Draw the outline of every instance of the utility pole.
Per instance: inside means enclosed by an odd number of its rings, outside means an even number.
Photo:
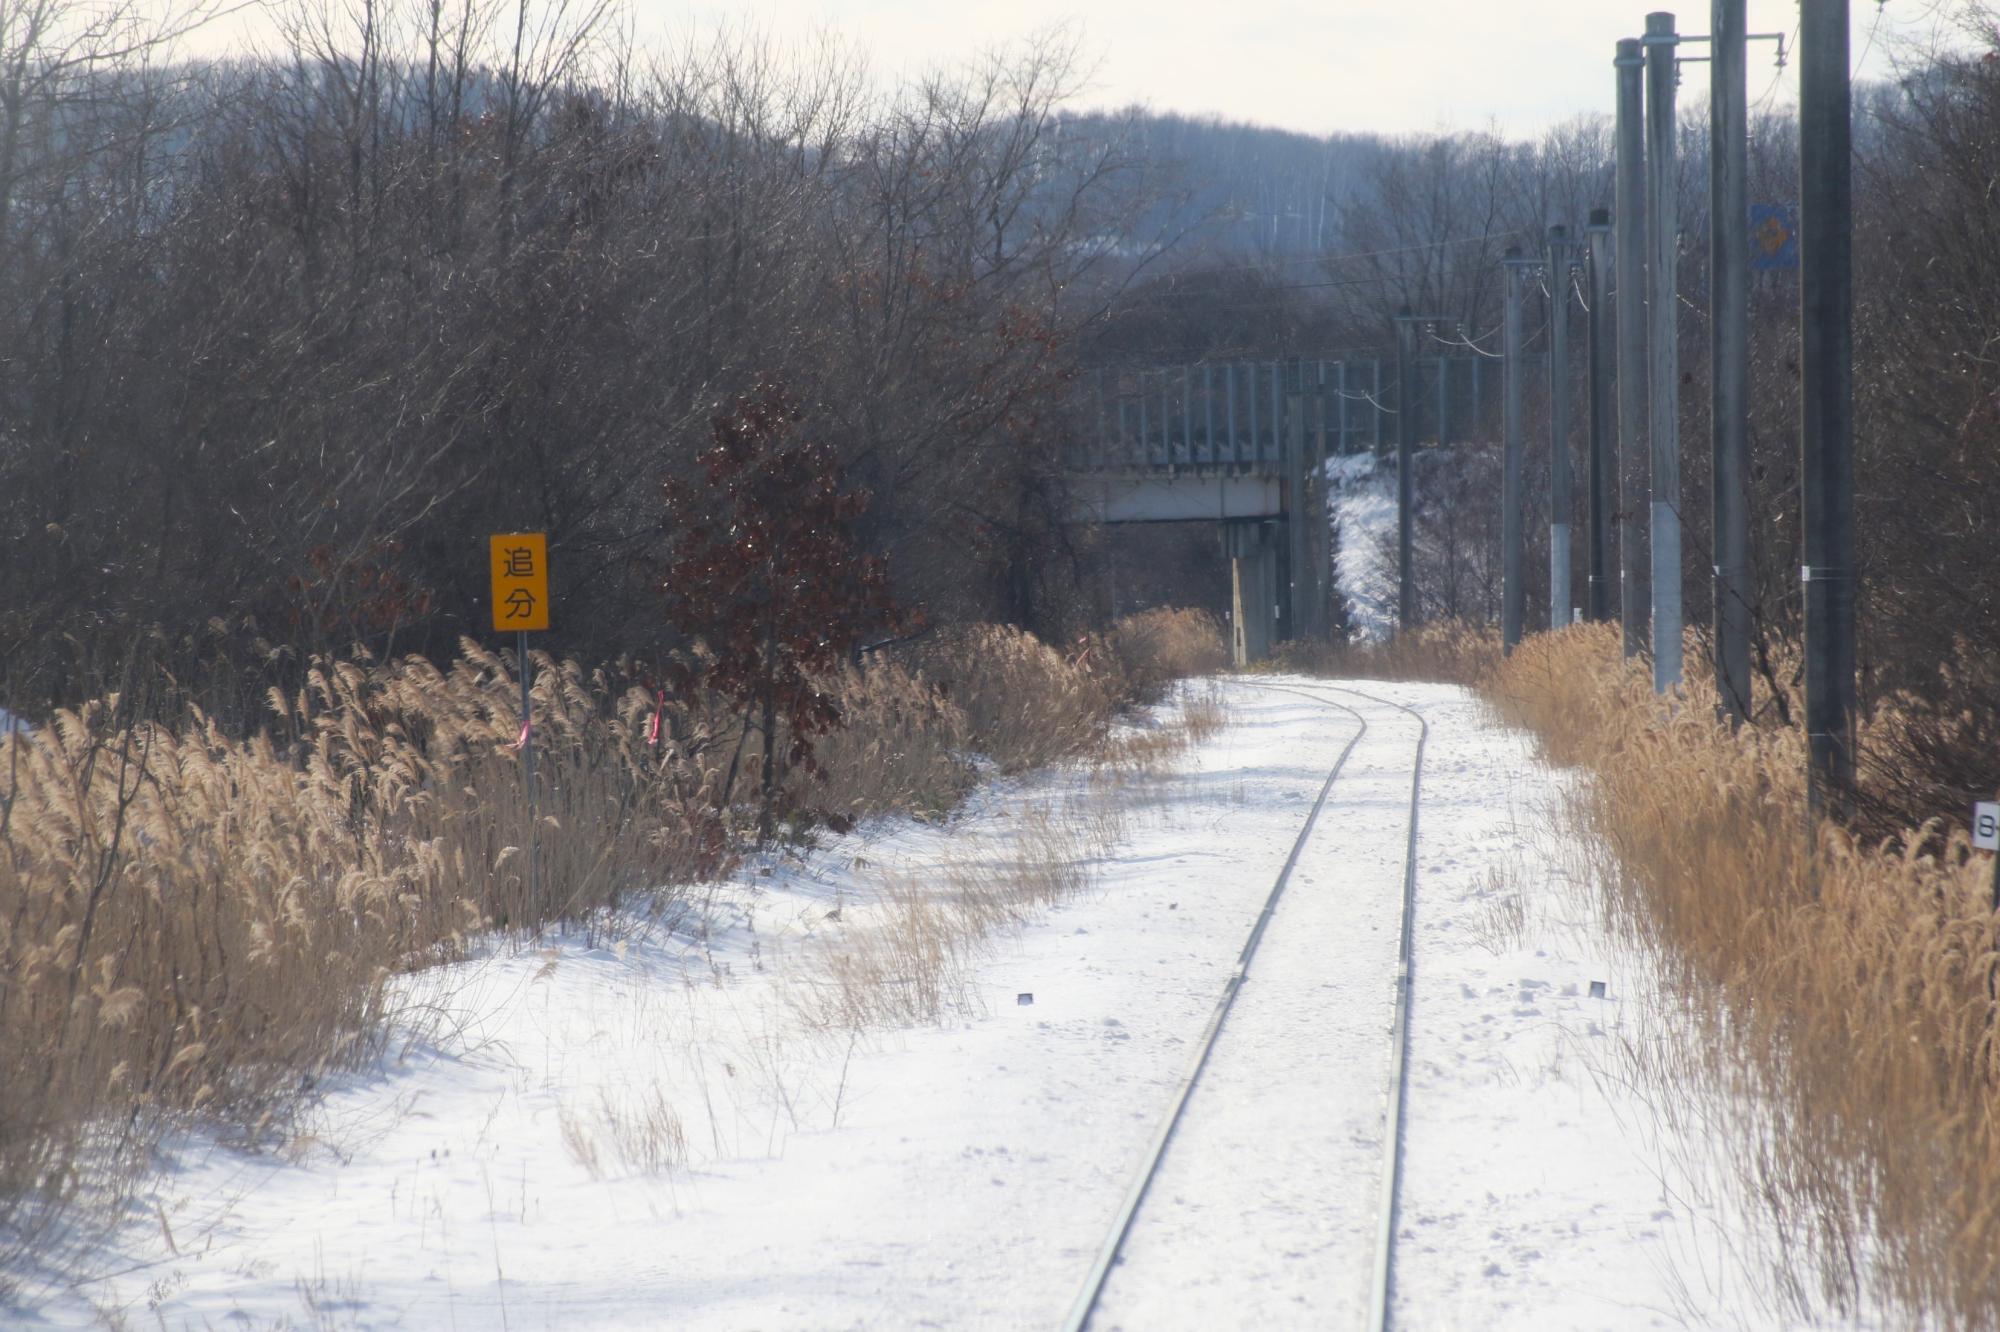
[[[1315,527],[1325,522],[1323,507],[1315,512],[1316,487],[1312,484],[1313,460],[1306,427],[1307,391],[1302,372],[1299,391],[1287,396],[1285,419],[1285,469],[1288,504],[1287,527],[1290,617],[1293,639],[1310,640],[1319,636],[1314,614],[1320,598],[1318,573],[1313,556]]]
[[[1652,472],[1651,545],[1653,607],[1654,688],[1660,694],[1681,683],[1683,676],[1679,439],[1678,432],[1677,190],[1676,95],[1678,37],[1672,13],[1654,12],[1646,17],[1646,108],[1648,199],[1649,436]]]
[[[1523,275],[1537,263],[1523,256],[1520,246],[1509,247],[1505,257],[1505,303],[1503,345],[1505,377],[1504,402],[1503,505],[1503,590],[1502,621],[1504,650],[1510,653],[1522,637],[1525,608],[1524,568],[1525,548],[1523,517],[1523,372],[1521,312]]]
[[[1587,340],[1589,483],[1588,515],[1589,533],[1587,617],[1593,621],[1607,621],[1612,615],[1612,572],[1617,566],[1612,517],[1618,486],[1617,457],[1611,446],[1610,377],[1614,353],[1611,340],[1613,325],[1604,306],[1609,290],[1610,210],[1601,207],[1592,209],[1586,231],[1585,295],[1587,303]]]
[[[1398,563],[1398,633],[1406,632],[1416,626],[1415,596],[1412,576],[1413,558],[1412,510],[1413,502],[1412,458],[1414,449],[1416,398],[1413,380],[1415,321],[1406,305],[1397,316],[1398,404],[1397,443]]]
[[[1800,13],[1800,106],[1801,403],[1805,708],[1809,750],[1809,804],[1814,814],[1842,811],[1853,780],[1856,697],[1856,587],[1852,436],[1851,103],[1849,79],[1849,5],[1847,0],[1809,0]]]
[[[1649,469],[1643,453],[1647,397],[1644,288],[1645,202],[1642,93],[1644,59],[1639,39],[1624,39],[1617,42],[1616,81],[1614,228],[1615,236],[1618,448],[1624,489],[1621,504],[1620,614],[1624,655],[1629,659],[1644,653],[1649,641],[1651,591],[1647,536]]]
[[[1570,423],[1569,347],[1570,243],[1566,225],[1553,225],[1548,229],[1546,271],[1550,302],[1550,568],[1549,601],[1550,629],[1558,629],[1572,621],[1571,524],[1573,505],[1568,439]]]
[[[1371,358],[1372,387],[1371,399],[1373,422],[1371,436],[1371,450],[1380,458],[1382,447],[1381,437],[1383,412],[1382,405],[1381,365],[1379,356]]]
[[[1747,36],[1745,0],[1712,0],[1711,22],[1710,279],[1711,318],[1712,524],[1714,552],[1713,643],[1715,680],[1724,713],[1735,727],[1748,717],[1750,692],[1750,611],[1747,586],[1749,529],[1747,491],[1749,241],[1747,215]]]

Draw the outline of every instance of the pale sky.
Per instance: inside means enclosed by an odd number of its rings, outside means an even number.
[[[832,35],[885,79],[953,64],[1056,25],[1071,25],[1096,73],[1080,105],[1146,104],[1156,110],[1205,113],[1314,133],[1337,130],[1394,132],[1494,127],[1511,134],[1530,134],[1578,113],[1610,109],[1613,42],[1643,30],[1643,6],[1593,0],[1094,0],[652,0],[628,0],[642,43],[676,40],[726,27],[760,32],[784,42]],[[1952,0],[1852,0],[1853,46],[1861,77],[1889,77],[1899,52],[1937,39]],[[1772,42],[1750,47],[1750,97],[1789,100],[1796,85],[1796,64],[1776,72]],[[1796,31],[1797,0],[1749,0],[1751,32]],[[198,45],[254,43],[257,19],[231,20]],[[1683,32],[1706,32],[1709,6],[1697,0],[1680,8]],[[1705,95],[1706,67],[1690,66],[1685,73],[1683,98],[1691,103]]]

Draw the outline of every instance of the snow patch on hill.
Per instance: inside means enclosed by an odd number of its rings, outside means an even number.
[[[1338,532],[1335,568],[1337,586],[1349,609],[1352,640],[1358,642],[1385,641],[1394,627],[1396,604],[1395,569],[1388,552],[1397,521],[1393,470],[1379,467],[1373,453],[1365,452],[1327,459],[1328,502]]]

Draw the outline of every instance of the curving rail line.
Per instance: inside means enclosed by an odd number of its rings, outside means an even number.
[[[1090,1324],[1113,1267],[1162,1164],[1189,1099],[1204,1070],[1247,976],[1252,960],[1344,766],[1369,729],[1367,718],[1357,709],[1313,691],[1338,692],[1405,713],[1420,724],[1413,762],[1395,991],[1381,1198],[1369,1310],[1371,1330],[1383,1332],[1390,1326],[1394,1291],[1394,1239],[1399,1213],[1404,1104],[1407,1082],[1408,1017],[1411,993],[1415,883],[1423,756],[1429,737],[1428,721],[1413,708],[1347,686],[1314,682],[1293,686],[1241,681],[1251,687],[1298,696],[1348,713],[1359,725],[1334,762],[1265,901],[1196,1046],[1195,1055],[1147,1149],[1143,1162],[1063,1326],[1066,1332],[1083,1332]]]

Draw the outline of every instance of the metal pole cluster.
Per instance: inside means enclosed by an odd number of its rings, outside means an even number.
[[[1548,229],[1546,273],[1550,303],[1550,565],[1549,604],[1550,628],[1558,628],[1570,622],[1572,602],[1571,526],[1572,494],[1569,460],[1570,391],[1569,372],[1570,244],[1567,226],[1553,225]]]
[[[1747,191],[1747,42],[1776,38],[1781,68],[1786,55],[1782,33],[1748,34],[1745,0],[1711,0],[1711,34],[1683,37],[1671,12],[1648,13],[1643,36],[1616,43],[1614,207],[1593,209],[1584,239],[1583,287],[1588,313],[1588,591],[1581,610],[1592,619],[1609,619],[1615,580],[1625,656],[1651,654],[1655,689],[1667,693],[1684,679],[1678,332],[1677,82],[1683,42],[1710,43],[1710,252],[1713,581],[1713,668],[1723,716],[1738,725],[1750,715],[1751,566],[1748,486],[1749,214]],[[1852,142],[1848,0],[1814,0],[1800,7],[1801,460],[1805,705],[1814,818],[1838,808],[1854,778],[1857,681],[1852,372]],[[1521,303],[1526,273],[1542,264],[1513,247],[1505,257],[1502,632],[1508,651],[1520,641],[1525,619]],[[1545,260],[1551,291],[1551,442],[1550,597],[1552,626],[1566,622],[1572,584],[1568,358],[1571,240],[1564,226],[1550,226]]]
[[[1407,631],[1416,625],[1416,604],[1413,580],[1413,458],[1415,439],[1416,396],[1414,382],[1414,342],[1417,322],[1406,307],[1397,317],[1398,420],[1397,425],[1398,579],[1398,631]]]
[[[1713,590],[1713,644],[1715,681],[1725,714],[1734,726],[1748,717],[1750,693],[1747,484],[1749,252],[1747,187],[1747,113],[1745,0],[1712,0],[1711,47],[1710,259],[1711,363]]]
[[[1678,234],[1676,52],[1680,40],[1671,13],[1655,12],[1646,16],[1645,54],[1648,233],[1649,435],[1652,477],[1651,530],[1654,690],[1663,693],[1682,682],[1683,636],[1681,569],[1678,318],[1677,289]]]
[[[1814,0],[1800,8],[1800,104],[1801,412],[1805,709],[1811,772],[1811,804],[1816,815],[1836,806],[1854,778],[1854,727],[1857,702],[1854,489],[1852,425],[1851,114],[1848,0]]]
[[[1614,196],[1618,443],[1623,481],[1620,576],[1620,613],[1624,654],[1629,658],[1643,654],[1649,645],[1651,585],[1646,517],[1650,498],[1650,471],[1645,460],[1647,384],[1646,372],[1645,265],[1645,162],[1642,103],[1644,60],[1638,39],[1624,39],[1617,43]]]
[[[1524,256],[1519,246],[1510,247],[1503,262],[1506,270],[1503,351],[1505,369],[1502,521],[1503,563],[1502,627],[1504,650],[1511,652],[1522,637],[1525,614],[1525,536],[1522,509],[1524,494],[1523,467],[1523,425],[1522,290],[1528,271],[1538,266],[1538,261]]]
[[[1613,588],[1619,561],[1614,536],[1619,471],[1610,416],[1610,383],[1615,354],[1612,342],[1613,325],[1605,306],[1610,291],[1611,229],[1609,209],[1592,209],[1586,229],[1585,296],[1587,308],[1588,445],[1589,449],[1587,617],[1595,622],[1611,619]]]

